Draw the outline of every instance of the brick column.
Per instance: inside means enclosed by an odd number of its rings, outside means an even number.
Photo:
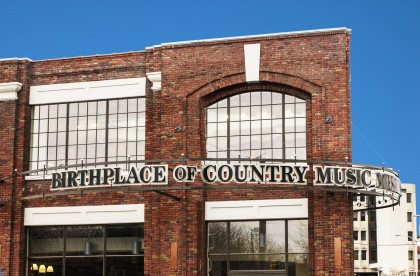
[[[4,82],[0,84],[0,146],[0,177],[3,181],[0,182],[0,270],[5,275],[12,275],[16,261],[20,261],[14,258],[14,223],[16,222],[15,211],[15,203],[16,194],[15,177],[11,177],[15,168],[15,146],[17,117],[17,93],[22,89],[22,84],[18,82]]]

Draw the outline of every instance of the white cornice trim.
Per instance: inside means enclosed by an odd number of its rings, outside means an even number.
[[[32,86],[30,88],[30,97],[29,104],[32,105],[54,103],[84,101],[108,99],[112,99],[144,96],[146,88],[146,77],[137,78],[117,79],[99,81],[83,82],[66,83],[46,85]]]
[[[18,99],[17,94],[21,89],[22,88],[22,84],[18,82],[9,82],[7,83],[0,83],[0,101],[3,101],[14,100]]]
[[[99,224],[124,223],[144,223],[144,204],[128,204],[126,205],[108,205],[86,206],[51,207],[47,207],[25,208],[24,215],[24,225],[29,226],[65,225],[76,225]]]
[[[155,91],[160,91],[161,89],[161,72],[149,72],[151,73],[146,73],[147,78],[152,82],[152,90]]]

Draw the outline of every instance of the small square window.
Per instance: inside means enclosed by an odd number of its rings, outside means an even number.
[[[413,236],[413,231],[408,231],[408,241],[414,241]]]
[[[413,218],[412,212],[407,212],[407,222],[412,222],[412,216]]]
[[[362,250],[361,253],[361,258],[362,260],[366,260],[367,258],[367,251],[366,250]]]
[[[358,240],[358,231],[353,231],[353,236],[354,240]]]
[[[413,260],[413,252],[414,251],[410,250],[408,252],[408,258],[409,260]]]
[[[412,194],[411,193],[407,193],[406,195],[406,199],[407,203],[411,203],[411,198]]]

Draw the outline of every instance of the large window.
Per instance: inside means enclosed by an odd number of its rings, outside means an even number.
[[[257,221],[240,221],[208,222],[208,273],[213,276],[218,275],[238,275],[242,274],[249,275],[261,275],[265,273],[270,274],[283,275],[308,275],[308,227],[307,220],[261,220]]]
[[[127,161],[130,157],[131,160],[144,159],[145,125],[145,98],[131,98],[127,99],[119,99],[69,103],[38,105],[32,107],[31,134],[31,151],[30,170],[42,169],[44,165],[48,167],[54,167],[64,165],[82,164],[100,162]]]
[[[262,91],[256,91],[236,95],[222,100],[212,105],[207,108],[207,127],[206,131],[207,143],[207,158],[236,158],[289,159],[306,160],[306,104],[304,100],[283,93]]]
[[[114,225],[97,225],[32,227],[28,228],[28,254],[27,259],[28,271],[28,275],[37,275],[43,271],[50,271],[45,275],[63,275],[67,276],[80,275],[122,275],[139,276],[144,274],[144,256],[143,243],[144,237],[143,224],[118,224]]]

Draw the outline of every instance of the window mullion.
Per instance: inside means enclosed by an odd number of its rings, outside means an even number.
[[[66,132],[65,149],[65,168],[67,171],[67,166],[69,163],[68,157],[69,149],[69,105],[71,104],[67,103],[66,106]]]
[[[106,100],[106,104],[105,125],[105,162],[106,162],[105,166],[108,166],[107,161],[108,163],[108,150],[109,144],[108,146],[109,132],[109,100]]]
[[[285,126],[286,122],[285,117],[285,111],[286,107],[285,102],[285,95],[286,94],[282,93],[282,119],[281,117],[282,123],[282,159],[284,160],[286,156],[286,143]]]
[[[230,98],[228,98],[227,101],[227,143],[226,148],[227,146],[227,151],[228,163],[230,163],[231,155],[231,151],[230,144],[231,146],[230,140],[231,136],[230,135],[231,131],[230,130]]]

